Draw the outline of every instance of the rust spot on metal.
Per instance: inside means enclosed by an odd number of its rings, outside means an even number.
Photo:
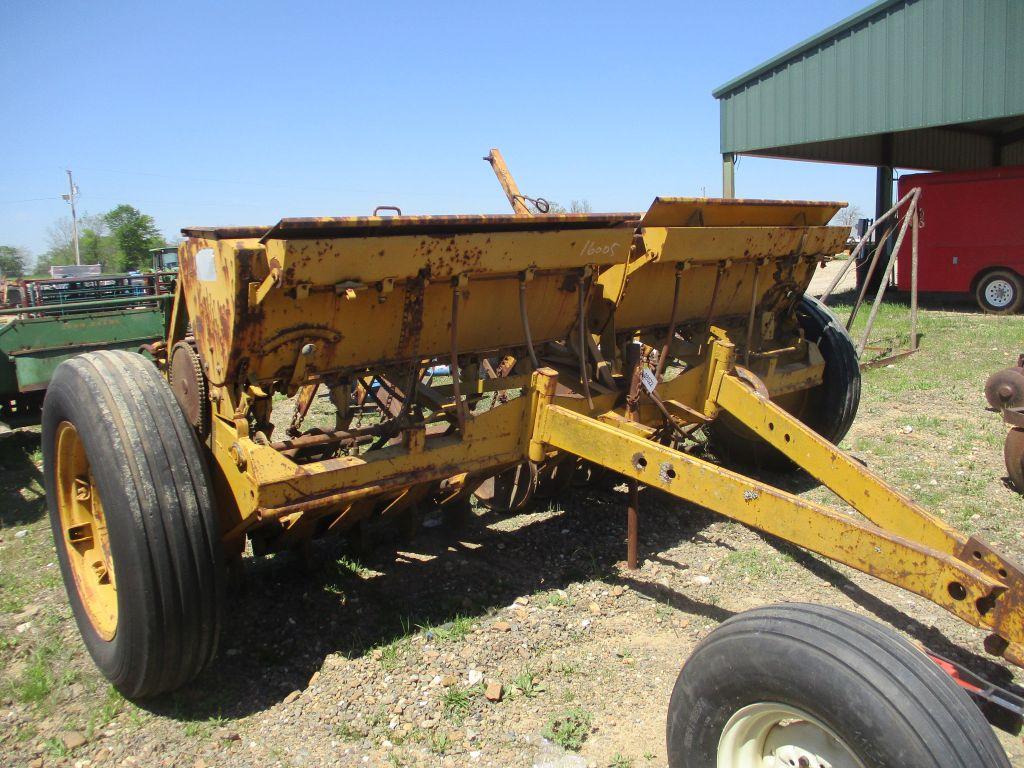
[[[418,277],[405,283],[401,327],[397,348],[397,356],[402,359],[411,359],[417,354],[423,325],[424,298],[427,274],[422,271]]]

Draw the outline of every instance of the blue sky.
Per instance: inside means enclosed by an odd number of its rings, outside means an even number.
[[[715,2],[531,3],[154,2],[3,0],[0,4],[0,148],[0,243],[45,251],[47,227],[67,213],[65,168],[72,168],[81,191],[80,211],[97,214],[125,201],[152,215],[168,237],[187,225],[271,224],[283,216],[368,214],[378,204],[400,205],[405,213],[506,212],[507,204],[483,156],[492,145],[501,148],[524,193],[567,203],[586,198],[595,211],[642,210],[657,195],[720,195],[719,109],[712,88],[865,6],[867,0],[719,0]],[[867,210],[873,206],[873,170],[744,158],[737,168],[737,195],[748,197],[847,199]]]

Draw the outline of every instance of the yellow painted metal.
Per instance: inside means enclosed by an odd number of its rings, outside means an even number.
[[[55,437],[54,473],[57,496],[57,505],[62,533],[62,545],[65,549],[79,599],[92,626],[98,636],[107,641],[112,640],[117,630],[118,616],[117,592],[114,565],[103,506],[95,485],[84,447],[74,425],[66,421],[58,425]]]
[[[916,592],[979,627],[989,628],[1005,640],[1003,654],[1014,661],[1024,658],[1024,574],[984,544],[957,533],[819,437],[779,406],[798,404],[823,378],[826,363],[816,345],[804,338],[793,311],[817,264],[842,248],[846,228],[825,226],[841,204],[658,198],[645,214],[466,217],[384,217],[284,220],[271,229],[192,229],[181,249],[181,274],[171,341],[182,336],[188,317],[211,387],[213,422],[209,441],[226,543],[237,550],[249,535],[282,547],[327,531],[343,530],[371,514],[397,514],[429,499],[459,500],[481,479],[528,461],[540,463],[573,454]],[[390,431],[376,433],[374,450],[336,450],[328,458],[305,457],[270,443],[272,395],[302,393],[305,406],[321,383],[338,406],[338,440],[357,439],[348,408],[374,386],[375,376],[393,382],[416,381],[428,390],[430,418],[391,413]],[[659,444],[664,435],[715,419],[723,410],[788,455],[868,519],[843,514]],[[651,349],[669,348],[673,364],[627,419],[623,343],[640,340]],[[440,361],[451,365],[460,381],[423,385],[420,373]],[[507,360],[501,377],[480,372]],[[472,410],[475,401],[491,397],[491,407]]]
[[[946,581],[948,592],[957,595],[958,611],[953,611],[976,626],[989,628],[1014,645],[1009,652],[1019,656],[1024,637],[1024,580],[1018,565],[1000,556],[979,540],[965,536],[886,483],[876,474],[818,435],[777,405],[734,376],[725,376],[717,395],[719,404],[760,437],[796,463],[878,527],[921,546],[968,564],[994,581],[998,588],[980,601],[969,589],[963,594],[956,579]],[[884,565],[895,573],[911,576],[916,563],[895,558]],[[906,582],[892,581],[906,587]]]
[[[822,226],[828,224],[838,209],[844,206],[843,202],[798,201],[668,197],[657,197],[641,221],[641,227],[686,227],[690,226],[719,227],[781,226],[804,227]]]
[[[245,375],[258,382],[269,382],[294,369],[301,346],[315,345],[306,365],[318,374],[444,355],[449,349],[448,325],[452,307],[451,279],[468,274],[470,282],[462,297],[458,346],[465,353],[524,344],[518,301],[518,272],[534,269],[526,302],[535,344],[566,336],[576,315],[576,295],[563,289],[566,274],[629,249],[633,229],[602,229],[527,233],[475,233],[445,239],[423,236],[328,240],[270,241],[265,250],[255,241],[188,241],[182,251],[182,281],[192,316],[201,319],[194,333],[215,385],[232,381],[245,365]],[[248,306],[248,284],[261,284],[269,275],[270,264],[280,267],[280,278],[257,306]],[[212,260],[217,280],[205,281],[194,278],[196,261]],[[336,286],[353,283],[368,287],[349,297]],[[373,328],[373,333],[352,333],[355,328]]]
[[[1005,590],[1005,584],[952,555],[775,488],[764,483],[634,435],[596,419],[553,405],[542,410],[537,425],[538,439],[547,446],[566,451],[662,491],[711,510],[923,596],[974,625],[991,629],[997,628],[977,606],[996,602]],[[1020,626],[999,625],[1000,634],[1015,642],[1024,640]],[[829,473],[823,470],[818,477],[828,484]]]
[[[724,377],[716,399],[720,406],[737,418],[766,442],[778,449],[814,477],[828,477],[828,485],[840,498],[877,525],[891,532],[947,554],[958,554],[963,548],[966,538],[898,491],[885,483],[879,476],[808,428],[770,400],[760,395],[747,384],[734,376]]]

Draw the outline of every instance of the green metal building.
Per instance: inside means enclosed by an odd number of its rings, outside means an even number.
[[[875,166],[878,170],[876,207],[880,213],[892,205],[893,167],[926,170],[974,169],[1024,163],[1024,0],[881,0],[719,87],[713,94],[720,102],[724,197],[735,197],[735,157],[745,155]]]

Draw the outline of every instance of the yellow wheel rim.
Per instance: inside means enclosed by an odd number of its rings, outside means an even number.
[[[117,628],[118,612],[115,574],[104,510],[83,445],[73,424],[64,420],[58,427],[55,440],[55,475],[58,506],[63,543],[66,549],[77,592],[91,624],[98,635],[108,642],[113,638]]]

